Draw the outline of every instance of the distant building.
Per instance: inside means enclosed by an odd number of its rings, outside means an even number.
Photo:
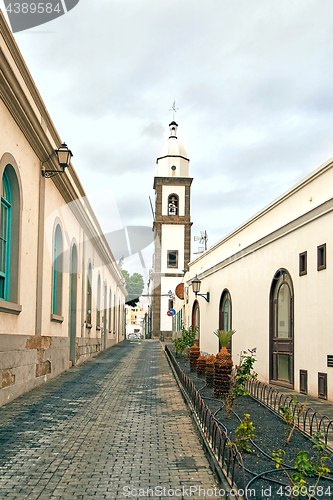
[[[144,324],[145,316],[148,312],[139,306],[135,307],[126,306],[126,336],[130,333],[135,333],[141,336],[139,337],[144,337]]]
[[[122,274],[115,260],[78,178],[72,164],[61,174],[48,178],[42,175],[47,170],[60,170],[55,151],[62,143],[3,16],[0,10],[0,95],[0,168],[1,190],[0,259],[0,405],[5,403],[94,354],[124,339],[125,331],[124,303],[126,290],[122,283]]]

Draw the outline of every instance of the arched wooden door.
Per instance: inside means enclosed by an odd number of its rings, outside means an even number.
[[[200,343],[200,311],[199,304],[197,300],[195,300],[193,304],[192,313],[192,328],[193,330],[196,326],[198,327],[197,338],[199,341]]]
[[[107,331],[107,287],[105,284],[104,289],[104,302],[103,321],[103,349],[106,349]]]
[[[275,275],[271,286],[270,297],[270,376],[271,382],[294,388],[294,343],[293,296],[293,286],[291,277],[287,270],[281,268]]]
[[[229,290],[226,289],[222,292],[219,307],[219,330],[223,330],[228,331],[232,329],[232,309],[231,296]],[[232,354],[232,337],[227,346],[228,351]],[[219,342],[219,349],[221,349],[221,346]]]
[[[75,364],[76,344],[76,325],[77,295],[77,251],[76,246],[77,245],[73,244],[71,255],[71,260],[70,283],[70,310],[69,333],[69,358],[73,365]]]

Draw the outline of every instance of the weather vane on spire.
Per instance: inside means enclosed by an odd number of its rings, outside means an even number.
[[[169,111],[173,111],[173,120],[175,120],[175,114],[179,108],[176,108],[175,99],[172,106],[173,107],[169,109]]]

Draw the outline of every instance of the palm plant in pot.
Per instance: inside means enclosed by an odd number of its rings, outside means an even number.
[[[214,389],[213,389],[215,397],[219,397],[227,395],[230,387],[230,378],[233,364],[231,356],[227,349],[227,345],[235,331],[236,330],[231,330],[227,331],[223,330],[217,330],[213,332],[219,339],[221,346],[221,351],[217,354],[215,362],[214,383]]]

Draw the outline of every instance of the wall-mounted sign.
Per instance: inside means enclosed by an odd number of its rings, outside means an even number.
[[[182,300],[184,300],[184,283],[179,283],[181,284],[178,284],[175,290],[175,293],[178,298]]]

